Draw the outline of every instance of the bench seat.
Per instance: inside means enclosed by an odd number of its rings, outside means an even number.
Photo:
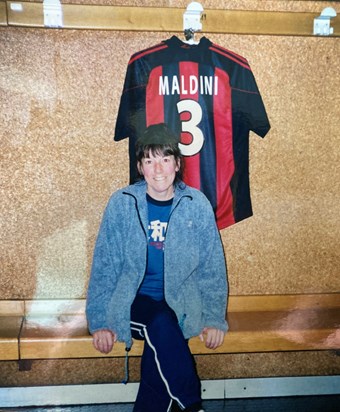
[[[197,355],[210,354],[321,350],[340,350],[340,294],[309,294],[311,295],[230,296],[227,317],[230,328],[221,347],[214,351],[207,349],[198,337],[190,339],[189,343],[192,353]],[[72,300],[38,300],[16,301],[0,301],[0,360],[18,360],[22,362],[38,359],[52,359],[118,357],[125,356],[125,346],[122,342],[115,344],[113,351],[106,355],[100,353],[93,348],[92,339],[88,332],[85,314],[85,300],[80,299]],[[135,341],[129,356],[140,356],[143,349],[143,341]]]
[[[227,317],[230,329],[225,338],[224,344],[215,351],[206,348],[199,338],[191,338],[189,344],[193,354],[207,354],[315,350],[321,350],[340,349],[340,294],[324,295],[242,296],[230,297]],[[92,339],[87,330],[84,301],[44,301],[36,302],[32,301],[26,304],[26,308],[29,312],[24,321],[20,338],[20,349],[21,359],[43,359],[113,357],[125,356],[125,344],[117,343],[111,353],[104,355],[95,350],[92,345]],[[135,341],[129,356],[140,356],[143,348],[143,342]]]

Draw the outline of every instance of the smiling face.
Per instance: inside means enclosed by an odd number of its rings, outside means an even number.
[[[176,163],[175,157],[172,155],[164,155],[160,153],[153,154],[150,150],[147,158],[144,156],[138,164],[138,169],[140,174],[143,175],[147,185],[147,193],[153,198],[157,200],[168,200],[173,197],[174,189],[174,181],[179,168],[179,163]]]

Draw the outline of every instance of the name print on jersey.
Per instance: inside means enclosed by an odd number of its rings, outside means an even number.
[[[209,76],[199,75],[201,76],[190,75],[187,77],[183,75],[179,76],[174,75],[173,77],[167,76],[159,76],[159,95],[194,95],[198,93],[201,95],[218,95],[218,76]]]

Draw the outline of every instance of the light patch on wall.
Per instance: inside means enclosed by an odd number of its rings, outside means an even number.
[[[38,259],[36,281],[36,289],[35,298],[43,299],[50,298],[78,298],[83,297],[86,286],[86,277],[87,255],[86,250],[87,228],[87,222],[83,220],[78,222],[72,223],[69,227],[58,230],[50,236],[43,240],[41,252]]]
[[[45,73],[40,73],[36,74],[32,71],[25,73],[18,68],[10,67],[3,72],[0,67],[0,121],[2,128],[3,135],[8,142],[14,146],[19,146],[25,144],[30,140],[29,129],[33,127],[37,127],[41,130],[44,123],[50,121],[50,117],[55,112],[57,103],[57,86],[54,74],[51,78]]]

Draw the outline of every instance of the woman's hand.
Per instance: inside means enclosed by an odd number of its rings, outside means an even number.
[[[199,336],[200,340],[203,342],[205,342],[205,346],[210,349],[215,349],[222,345],[224,340],[225,332],[216,328],[211,328],[208,327],[204,328]]]
[[[106,354],[110,352],[111,352],[115,342],[117,341],[117,335],[109,330],[103,329],[105,330],[100,330],[93,333],[93,344],[96,350],[100,351],[102,353]]]

